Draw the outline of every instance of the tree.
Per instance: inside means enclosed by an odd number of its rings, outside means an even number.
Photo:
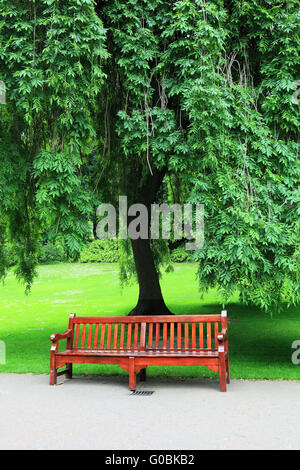
[[[299,107],[292,101],[293,85],[297,77],[299,39],[297,33],[299,14],[296,2],[252,1],[152,0],[104,1],[82,0],[23,2],[16,6],[10,1],[0,0],[0,76],[7,88],[7,103],[1,113],[1,171],[2,240],[8,233],[19,255],[17,274],[30,286],[34,277],[36,245],[42,225],[50,226],[53,239],[65,246],[71,256],[76,256],[87,236],[88,224],[99,202],[109,202],[117,206],[118,195],[127,195],[128,204],[143,203],[148,208],[161,199],[164,185],[176,181],[179,202],[196,202],[205,204],[205,246],[194,254],[199,262],[198,276],[201,290],[217,285],[221,290],[225,301],[234,289],[239,289],[242,299],[271,311],[285,300],[295,304],[299,299],[299,204],[298,182],[299,178],[298,145]],[[165,241],[137,239],[123,242],[126,255],[121,264],[122,280],[136,272],[140,290],[138,302],[131,314],[168,314],[159,283],[159,268],[168,258],[168,246]],[[6,275],[4,251],[1,256],[1,275]]]
[[[0,136],[0,151],[1,161],[0,180],[2,240],[8,235],[17,252],[19,262],[16,271],[18,277],[24,280],[29,289],[35,275],[37,244],[43,226],[50,227],[51,235],[61,241],[70,255],[76,254],[88,232],[87,218],[91,212],[91,195],[88,190],[85,176],[80,172],[88,142],[96,136],[92,119],[94,102],[104,77],[100,63],[108,56],[104,46],[105,32],[102,23],[95,12],[93,2],[87,1],[79,2],[33,1],[15,2],[0,0],[0,62],[1,76],[7,91],[7,104],[1,109]],[[1,265],[1,275],[5,275],[6,265],[2,244]]]

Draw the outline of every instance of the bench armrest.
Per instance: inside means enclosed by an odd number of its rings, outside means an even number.
[[[225,329],[223,328],[219,334],[217,336],[219,343],[221,343],[225,341],[226,339],[227,341],[227,329]]]
[[[67,329],[63,334],[55,333],[50,336],[51,341],[53,342],[57,342],[58,340],[65,339],[71,337],[72,333],[72,329]]]

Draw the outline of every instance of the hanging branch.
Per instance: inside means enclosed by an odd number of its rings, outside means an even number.
[[[35,66],[35,62],[36,48],[36,5],[35,0],[34,0],[33,5],[34,17],[34,21],[33,38],[33,66]]]
[[[108,114],[109,116],[108,107],[108,97],[107,95],[106,103],[104,119],[105,133],[105,138],[103,146],[102,156],[102,160],[104,159],[106,151],[107,146],[108,148],[108,154],[110,150],[110,140],[109,123],[109,119]],[[105,169],[107,167],[108,161],[109,160],[106,160],[99,176],[96,183],[93,193],[93,195],[96,191]]]
[[[154,138],[154,125],[151,113],[151,111],[148,104],[148,94],[150,86],[154,73],[155,72],[152,72],[149,80],[149,84],[147,89],[144,93],[144,102],[146,119],[147,135],[147,145],[146,154],[147,162],[151,175],[152,176],[153,176],[153,172],[151,166],[149,156],[149,118],[150,118],[152,126],[152,130],[151,134]]]

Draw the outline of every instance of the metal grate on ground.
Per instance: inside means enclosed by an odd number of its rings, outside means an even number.
[[[133,390],[135,391],[131,391],[131,395],[140,396],[148,396],[153,394],[154,392],[155,391],[143,390]]]

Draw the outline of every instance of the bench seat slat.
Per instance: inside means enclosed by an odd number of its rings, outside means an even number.
[[[107,355],[107,356],[114,355],[124,356],[128,357],[129,351],[132,356],[136,355],[144,357],[151,356],[167,356],[174,357],[178,356],[209,357],[218,357],[218,350],[210,350],[180,351],[176,350],[172,351],[168,350],[147,350],[143,351],[131,350],[119,350],[107,349],[103,350],[95,349],[83,349],[79,348],[79,349],[66,350],[55,354],[60,356],[77,355],[87,356],[89,355],[94,356],[94,355],[98,356]]]

